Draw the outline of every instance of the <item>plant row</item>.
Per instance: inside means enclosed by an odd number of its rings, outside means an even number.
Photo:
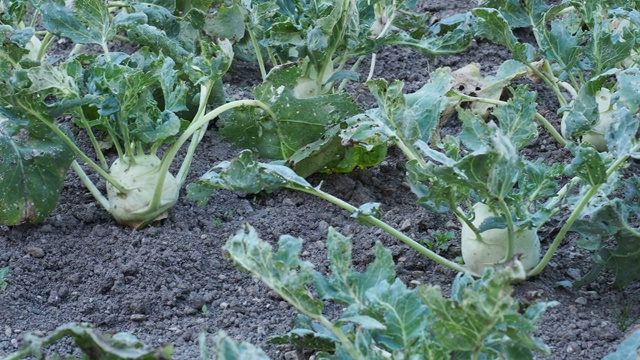
[[[361,0],[313,1],[116,1],[84,0],[71,2],[1,1],[0,11],[0,225],[34,224],[44,219],[55,209],[68,169],[72,169],[100,205],[119,223],[139,229],[163,218],[176,203],[205,133],[215,120],[221,136],[243,150],[236,158],[220,163],[187,188],[190,197],[203,205],[218,188],[254,194],[284,187],[313,194],[352,213],[357,222],[377,226],[425,256],[460,273],[451,300],[444,300],[434,288],[407,289],[392,273],[393,266],[379,247],[380,272],[354,275],[348,265],[349,255],[335,260],[334,278],[326,279],[296,257],[297,241],[287,239],[273,255],[250,229],[243,230],[225,247],[237,264],[262,279],[306,316],[286,340],[337,358],[380,358],[459,353],[472,358],[546,350],[531,338],[533,323],[548,304],[540,304],[524,315],[514,314],[507,283],[539,275],[570,232],[579,235],[578,245],[593,252],[592,272],[570,285],[581,286],[606,269],[612,273],[615,287],[623,287],[640,278],[639,178],[632,173],[640,151],[637,135],[640,100],[639,52],[640,16],[635,2],[613,0],[600,2],[564,1],[554,6],[538,0],[483,1],[473,10],[431,23],[415,1]],[[311,184],[307,178],[317,172],[343,173],[380,164],[391,145],[400,149],[406,160],[406,178],[418,204],[435,213],[452,213],[460,222],[463,265],[446,258],[382,221],[380,203],[350,204]],[[429,56],[443,56],[465,50],[477,38],[505,47],[512,56],[491,75],[483,75],[475,63],[460,69],[438,68],[430,73],[430,81],[414,93],[406,93],[400,80],[371,79],[377,52],[389,45],[408,47]],[[232,99],[224,92],[223,77],[237,59],[254,63],[262,76],[250,99]],[[566,163],[527,158],[523,153],[544,131],[571,155]],[[560,126],[539,113],[532,82],[557,98]],[[309,291],[311,278],[322,300],[338,301],[349,307],[336,323],[323,317],[321,303]],[[346,90],[348,82],[365,83],[378,104],[362,110]],[[543,254],[538,231],[552,221],[561,225]],[[480,329],[481,318],[493,306],[502,311],[495,328]],[[453,117],[462,124],[458,135],[443,135],[444,120]],[[483,295],[487,308],[465,309],[465,301]],[[349,239],[330,232],[328,243],[348,249]],[[403,320],[386,317],[402,309],[407,311]],[[131,53],[116,51],[124,44],[134,45]],[[471,323],[449,331],[464,318]],[[107,183],[102,190],[91,173]],[[359,68],[368,57],[370,70]],[[515,35],[530,34],[529,42]],[[460,342],[472,348],[456,349]]]

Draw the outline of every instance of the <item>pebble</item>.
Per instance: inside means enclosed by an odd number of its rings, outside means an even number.
[[[586,298],[581,296],[581,297],[576,298],[574,302],[581,305],[586,305],[588,301],[587,300]]]
[[[143,314],[133,314],[130,316],[130,320],[133,321],[138,322],[145,321],[147,317]]]
[[[298,355],[297,351],[293,350],[295,351],[289,351],[284,354],[284,359],[287,360],[298,360],[300,359]]]
[[[401,231],[405,231],[409,229],[411,227],[411,223],[410,219],[406,219],[400,224],[399,228]]]
[[[45,256],[45,253],[43,249],[38,247],[27,247],[25,250],[27,253],[33,257],[37,258],[41,258]]]
[[[581,278],[582,277],[581,274],[580,270],[575,268],[570,268],[568,269],[567,270],[567,274],[572,278],[575,280],[577,280]]]
[[[289,198],[285,198],[282,203],[283,206],[287,206],[292,207],[290,206],[295,206],[295,203]]]

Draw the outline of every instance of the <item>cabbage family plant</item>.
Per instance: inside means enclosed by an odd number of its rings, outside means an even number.
[[[548,353],[548,347],[533,337],[534,324],[548,307],[556,302],[540,302],[522,311],[511,296],[510,280],[521,272],[518,268],[509,267],[499,272],[488,271],[476,282],[468,275],[459,274],[453,284],[451,298],[443,298],[440,287],[420,285],[410,289],[396,276],[390,251],[377,242],[374,261],[362,272],[355,271],[351,264],[352,245],[349,238],[329,228],[326,245],[330,271],[328,277],[315,270],[312,264],[299,258],[303,240],[286,235],[280,237],[277,251],[261,239],[253,228],[246,226],[228,241],[225,248],[237,266],[259,279],[301,313],[294,322],[295,327],[288,335],[271,337],[270,342],[278,344],[291,343],[300,348],[316,350],[320,358],[361,359],[388,359],[501,358],[533,359],[533,352]],[[324,313],[324,302],[336,302],[343,309],[335,320],[330,320]]]
[[[26,58],[28,41],[34,33],[32,28],[18,29],[3,27],[0,90],[0,113],[2,165],[2,224],[13,224],[40,221],[55,205],[60,188],[70,165],[97,200],[120,223],[138,228],[160,218],[175,204],[195,153],[209,122],[232,107],[262,104],[253,100],[224,103],[220,79],[230,66],[233,55],[230,43],[224,39],[215,43],[203,33],[204,23],[190,20],[205,17],[212,2],[199,2],[198,6],[171,2],[161,5],[133,1],[111,3],[95,0],[74,1],[73,9],[53,1],[41,2],[35,10],[46,30],[43,43],[49,44],[52,37],[65,38],[76,46],[66,59],[57,60],[51,55],[36,61]],[[70,114],[91,145],[95,158],[79,147],[71,134],[56,119]],[[110,42],[116,40],[134,42],[141,48],[132,54],[109,51]],[[188,142],[185,156],[175,176],[169,171],[178,151]],[[86,172],[88,167],[107,182],[105,197]],[[78,55],[79,48],[92,46],[100,52],[96,55]],[[110,163],[104,148],[112,148],[118,156]]]
[[[463,225],[462,245],[465,267],[433,252],[379,219],[379,204],[366,204],[356,207],[321,190],[278,163],[257,163],[247,151],[234,160],[221,163],[190,188],[194,198],[206,199],[214,188],[225,188],[249,193],[286,187],[320,196],[350,212],[359,220],[378,226],[419,252],[445,266],[479,276],[487,267],[501,267],[517,259],[525,276],[534,276],[542,271],[569,230],[578,230],[577,226],[595,220],[599,227],[589,232],[581,231],[607,260],[603,264],[614,271],[617,285],[623,286],[637,277],[637,253],[633,244],[637,231],[627,221],[635,215],[636,208],[627,206],[614,213],[618,221],[597,221],[596,213],[608,208],[601,202],[619,186],[620,173],[630,157],[638,157],[639,144],[635,136],[638,126],[638,118],[631,115],[637,94],[621,92],[614,96],[630,99],[618,110],[619,126],[611,129],[607,136],[615,151],[603,155],[586,145],[569,145],[575,155],[570,163],[545,164],[540,160],[529,160],[520,153],[537,135],[536,93],[523,86],[510,89],[511,98],[508,102],[496,101],[492,113],[493,119],[488,122],[471,111],[458,108],[458,117],[462,122],[462,131],[455,136],[432,137],[441,116],[455,101],[469,101],[468,96],[457,91],[456,80],[449,69],[443,68],[433,72],[431,81],[415,93],[403,95],[401,82],[373,81],[369,83],[370,90],[378,100],[379,107],[349,118],[340,134],[343,140],[366,149],[393,144],[400,148],[407,159],[408,179],[420,205],[434,212],[453,212]],[[570,213],[545,254],[541,254],[537,230],[564,209]],[[640,83],[637,72],[630,69],[620,72],[621,88],[630,88]],[[615,249],[606,249],[602,246],[606,234],[629,238],[630,242]],[[629,197],[636,193],[635,186],[629,186]],[[564,186],[557,181],[567,175]]]
[[[464,50],[472,40],[467,16],[451,17],[431,26],[427,24],[429,16],[412,12],[416,2],[351,0],[329,1],[265,1],[239,2],[245,21],[246,34],[235,46],[236,52],[257,60],[263,76],[263,84],[254,89],[254,97],[270,106],[276,117],[272,117],[258,109],[236,109],[222,121],[221,135],[240,147],[253,149],[263,158],[286,160],[299,174],[306,176],[320,170],[347,172],[354,168],[375,165],[384,159],[386,147],[367,152],[342,146],[338,134],[342,120],[359,112],[352,96],[343,91],[346,81],[359,81],[357,69],[366,56],[372,55],[372,69],[375,63],[375,53],[388,44],[411,47],[429,56],[446,55]]]

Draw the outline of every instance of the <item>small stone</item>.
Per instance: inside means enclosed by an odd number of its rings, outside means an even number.
[[[580,351],[580,347],[578,343],[574,342],[570,342],[567,347],[566,349],[566,353],[571,354]]]
[[[136,322],[138,322],[145,321],[147,317],[143,314],[133,314],[130,316],[130,320]]]
[[[460,229],[460,226],[458,224],[451,220],[450,220],[445,224],[445,228],[450,229]]]
[[[287,207],[295,206],[295,203],[289,198],[285,198],[282,203],[283,206],[289,206]]]
[[[412,271],[412,276],[416,277],[420,277],[424,275],[424,271],[416,270],[417,271]]]
[[[300,359],[298,355],[297,351],[293,350],[295,351],[291,351],[285,352],[284,357],[285,360],[298,360]]]
[[[43,249],[38,247],[27,247],[25,250],[28,254],[35,258],[41,258],[45,256],[45,253]]]
[[[405,231],[409,229],[411,226],[411,221],[409,219],[405,219],[400,225],[399,228],[401,231]]]
[[[60,299],[56,291],[51,291],[51,292],[47,300],[47,303],[50,305],[55,305],[59,303]]]
[[[17,339],[16,338],[12,338],[14,339],[11,339],[11,344],[14,348],[18,348],[19,347],[19,343]]]
[[[400,257],[399,259],[398,257],[398,262],[404,262],[408,259],[405,257]]]
[[[586,298],[581,296],[581,297],[576,298],[574,302],[580,305],[586,305],[588,301],[587,300]]]
[[[221,302],[219,306],[220,308],[225,309],[229,307],[229,304],[226,302]]]
[[[309,256],[310,254],[310,252],[309,251],[305,251],[300,255],[305,256]]]
[[[286,309],[290,306],[289,305],[286,301],[282,301],[279,303],[279,307],[282,309]]]
[[[575,280],[577,280],[581,278],[581,274],[579,269],[573,268],[569,268],[567,271],[567,275],[568,275]]]
[[[12,335],[12,331],[11,327],[7,326],[5,326],[5,336],[10,337]]]
[[[221,275],[218,275],[218,279],[222,280],[226,280],[227,278],[227,276],[223,274],[219,274]]]

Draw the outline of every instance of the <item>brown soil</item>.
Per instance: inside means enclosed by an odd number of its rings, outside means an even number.
[[[149,345],[173,344],[176,359],[199,359],[197,339],[201,332],[213,334],[222,328],[233,337],[262,346],[275,359],[294,356],[291,348],[266,345],[265,338],[289,331],[295,310],[260,283],[235,268],[222,251],[224,242],[246,222],[256,227],[263,239],[275,243],[280,235],[289,234],[305,239],[303,255],[321,271],[328,271],[323,242],[330,225],[354,239],[354,264],[361,268],[372,260],[374,241],[380,239],[393,252],[398,274],[404,282],[438,284],[447,292],[455,274],[429,261],[376,228],[360,226],[347,213],[324,201],[305,194],[286,190],[252,196],[219,191],[206,207],[199,207],[182,193],[181,199],[167,219],[142,230],[134,230],[117,225],[105,210],[101,209],[76,177],[70,172],[58,207],[48,219],[36,226],[0,228],[0,267],[9,266],[11,273],[6,291],[0,293],[0,354],[15,352],[25,331],[48,333],[61,324],[73,321],[90,322],[105,333],[130,332]],[[573,237],[568,237],[541,276],[515,286],[516,297],[523,303],[556,299],[561,305],[549,310],[540,321],[537,335],[552,348],[552,359],[599,359],[614,349],[624,336],[618,325],[628,310],[630,319],[640,315],[640,287],[635,283],[624,291],[613,290],[609,285],[610,277],[605,273],[593,283],[579,290],[569,290],[555,286],[558,281],[582,275],[590,268],[590,254],[577,248]],[[401,158],[392,150],[389,158],[379,166],[345,175],[314,175],[309,179],[314,185],[323,182],[323,189],[356,205],[375,201],[383,204],[383,219],[416,239],[428,238],[430,230],[460,230],[453,216],[432,214],[415,204],[413,196],[403,182],[404,174]],[[375,76],[406,81],[406,91],[414,91],[427,82],[430,70],[443,66],[457,68],[476,61],[489,73],[510,56],[505,50],[486,43],[478,43],[462,54],[431,60],[412,50],[388,48],[378,54]],[[191,173],[191,182],[216,163],[234,157],[239,150],[219,140],[215,131],[211,131],[202,143]],[[238,63],[226,78],[229,93],[237,97],[250,95],[250,89],[260,77],[254,66]],[[527,150],[528,156],[562,160],[567,156],[543,130],[541,136]],[[470,1],[430,1],[426,8],[441,17],[469,9]],[[549,94],[539,93],[539,111],[553,119],[558,105]],[[543,229],[543,246],[557,229],[549,226]],[[70,352],[71,342],[63,342],[52,349],[66,353]],[[454,241],[446,255],[453,258],[460,254]],[[452,133],[457,124],[452,120],[446,125]]]

